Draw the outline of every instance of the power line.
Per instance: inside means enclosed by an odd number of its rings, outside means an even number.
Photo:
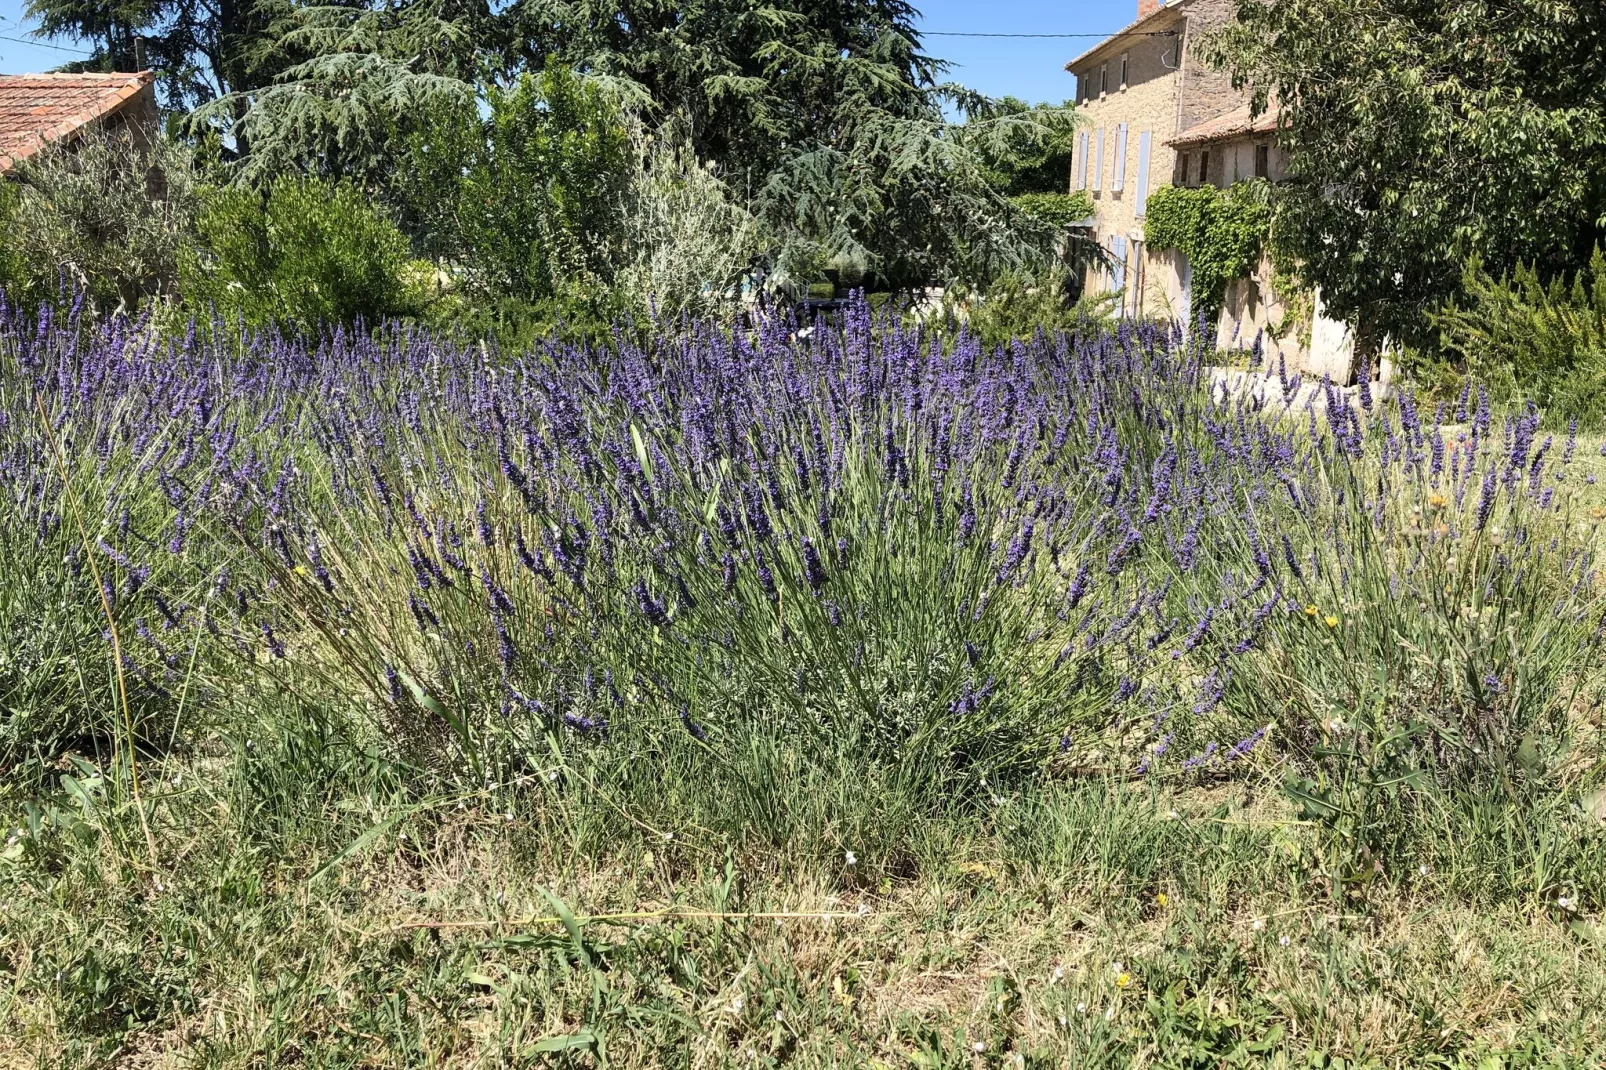
[[[88,56],[95,54],[90,51],[52,44],[36,40],[0,34],[0,40],[4,40],[31,46]]]
[[[923,36],[957,37],[963,38],[1024,39],[1103,39],[1119,37],[1177,37],[1177,30],[1161,31],[1138,31],[1110,34],[1086,33],[1006,33],[951,31],[920,31]],[[87,56],[96,54],[91,51],[53,44],[37,40],[0,34],[0,39],[30,46]]]
[[[1166,31],[1138,31],[1109,34],[1087,33],[998,33],[943,31],[919,31],[922,36],[933,36],[979,38],[1029,38],[1040,39],[1095,38],[1100,39],[1135,36],[1146,37],[1177,37],[1177,30]]]

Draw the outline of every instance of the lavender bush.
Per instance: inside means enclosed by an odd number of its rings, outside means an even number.
[[[42,564],[82,556],[45,436],[61,442],[126,638],[128,667],[152,701],[220,717],[232,696],[280,688],[357,719],[373,739],[447,776],[497,777],[557,748],[657,762],[735,762],[755,737],[962,786],[1034,770],[1093,767],[1158,776],[1217,774],[1282,752],[1299,762],[1309,796],[1325,798],[1327,778],[1363,768],[1373,784],[1541,777],[1566,755],[1570,701],[1594,670],[1603,614],[1589,521],[1577,514],[1571,442],[1536,441],[1536,413],[1495,420],[1480,395],[1461,413],[1418,414],[1409,396],[1353,407],[1331,386],[1306,405],[1296,383],[1269,371],[1256,390],[1224,395],[1184,338],[1130,323],[1097,339],[1042,336],[995,350],[872,316],[861,302],[839,327],[799,336],[779,317],[737,332],[696,324],[601,348],[552,344],[507,355],[398,327],[308,343],[218,330],[171,339],[126,319],[94,325],[7,313],[0,322],[0,466],[7,551]],[[100,603],[81,581],[19,582],[7,569],[10,629],[55,600],[91,621]],[[79,626],[77,664],[107,664],[101,631]],[[106,696],[87,692],[58,717],[98,717]]]

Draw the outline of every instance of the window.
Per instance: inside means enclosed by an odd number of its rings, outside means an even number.
[[[1101,65],[1100,70],[1100,83],[1099,90],[1101,98],[1107,92],[1107,73],[1108,75],[1107,65]]]
[[[1096,191],[1102,189],[1103,151],[1104,145],[1104,128],[1099,128],[1093,134],[1093,151],[1091,155],[1091,163],[1092,171],[1089,184],[1090,188]]]
[[[1138,139],[1138,151],[1134,213],[1136,218],[1143,218],[1146,211],[1146,201],[1149,190],[1149,171],[1151,152],[1151,131],[1140,131]]]
[[[1128,86],[1129,57],[1127,53],[1122,53],[1120,60],[1120,73],[1119,88],[1124,91]]]
[[[1210,181],[1209,176],[1210,152],[1206,150],[1201,152],[1199,165],[1198,184],[1203,185]]]
[[[1269,145],[1257,145],[1255,149],[1255,158],[1254,171],[1255,177],[1265,179],[1269,178]]]
[[[1189,181],[1190,166],[1192,161],[1191,154],[1187,153],[1180,153],[1179,158],[1178,183],[1182,185],[1187,185]]]
[[[1127,149],[1128,124],[1122,123],[1117,125],[1114,142],[1113,173],[1111,185],[1111,191],[1120,191],[1124,189]]]

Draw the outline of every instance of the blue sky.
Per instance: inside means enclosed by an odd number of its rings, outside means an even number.
[[[927,51],[955,63],[948,77],[990,95],[1013,95],[1032,101],[1058,102],[1074,95],[1073,78],[1062,69],[1066,61],[1093,43],[1090,39],[998,39],[927,36]],[[1121,28],[1135,18],[1135,0],[993,0],[984,4],[969,0],[915,0],[923,12],[922,29],[929,34],[939,31],[995,33],[1088,33],[1102,36]],[[45,70],[74,58],[74,53],[7,39],[27,36],[30,26],[23,16],[24,0],[0,0],[0,74]]]

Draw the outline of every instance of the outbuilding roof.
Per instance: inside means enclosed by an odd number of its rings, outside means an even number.
[[[49,143],[114,114],[151,85],[155,76],[150,71],[135,73],[95,74],[46,74],[0,75],[0,172],[5,172]]]
[[[1276,103],[1271,103],[1266,110],[1258,115],[1252,115],[1250,105],[1246,105],[1191,127],[1168,141],[1172,145],[1187,145],[1244,136],[1274,132],[1278,126],[1279,112]]]

